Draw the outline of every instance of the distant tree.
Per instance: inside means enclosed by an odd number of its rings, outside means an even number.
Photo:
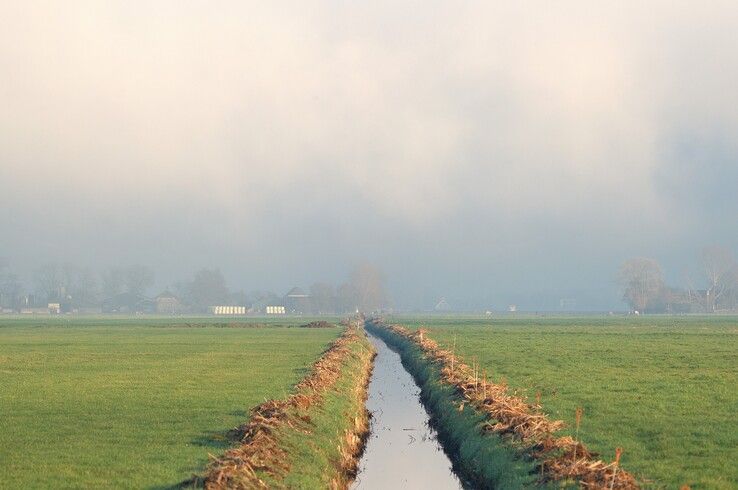
[[[55,263],[50,263],[42,266],[34,272],[35,287],[38,294],[49,302],[62,302],[75,306],[89,306],[97,303],[99,294],[97,281],[91,269],[69,264],[60,265]]]
[[[37,293],[50,302],[58,301],[62,301],[65,295],[64,280],[64,276],[61,269],[57,263],[49,263],[41,266],[34,273],[34,282]]]
[[[238,291],[230,292],[228,302],[232,305],[245,306],[249,304],[249,299],[247,294],[242,290]]]
[[[388,297],[384,285],[384,277],[380,270],[376,267],[370,264],[362,264],[355,268],[351,273],[349,283],[353,293],[356,297],[356,305],[359,310],[363,312],[369,312],[379,310],[386,306]]]
[[[221,305],[228,302],[229,298],[229,292],[224,277],[219,269],[202,269],[195,274],[194,280],[190,283],[187,296],[193,307],[200,311],[206,311],[209,306]]]
[[[336,311],[336,301],[334,288],[331,284],[323,283],[314,283],[310,288],[310,296],[313,311],[320,314],[327,313],[331,313]]]
[[[12,273],[4,260],[0,259],[0,307],[15,309],[18,309],[20,305],[20,298],[22,291],[22,285],[19,278],[16,274]]]
[[[170,288],[171,292],[182,302],[186,304],[191,304],[191,300],[190,296],[191,290],[191,282],[180,280],[173,283]]]
[[[620,269],[618,277],[620,283],[623,289],[623,299],[628,303],[632,310],[644,312],[653,304],[658,300],[661,294],[664,284],[661,268],[656,260],[648,258],[633,258],[624,262]]]
[[[354,284],[349,283],[343,283],[337,287],[335,304],[338,312],[344,313],[349,312],[353,312],[359,308],[359,295]]]
[[[99,293],[98,284],[95,276],[91,269],[84,267],[78,267],[70,264],[66,264],[61,268],[63,280],[63,286],[65,291],[66,301],[77,307],[82,306],[91,306],[99,302]]]
[[[101,274],[102,284],[102,292],[105,298],[110,298],[124,292],[125,288],[125,279],[126,273],[125,269],[118,267],[112,267],[105,271]]]
[[[154,283],[155,273],[149,268],[142,265],[134,265],[125,269],[124,282],[126,291],[138,295],[143,295]]]
[[[255,306],[259,308],[269,305],[280,305],[282,302],[282,298],[274,292],[270,291],[259,290],[255,290],[248,293],[247,297],[247,301],[251,306]]]
[[[707,282],[707,289],[705,295],[705,306],[707,311],[712,312],[716,311],[721,301],[725,299],[738,283],[738,265],[731,251],[725,248],[717,246],[706,247],[702,251],[702,266],[704,275]]]
[[[128,267],[112,267],[102,273],[101,277],[102,281],[102,293],[107,298],[120,294],[124,292],[129,292],[141,296],[154,284],[155,274],[151,268],[141,265],[133,265]]]

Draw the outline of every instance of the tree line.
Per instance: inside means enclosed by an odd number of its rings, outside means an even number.
[[[622,288],[623,298],[633,312],[644,313],[713,313],[721,311],[732,311],[738,309],[738,264],[733,253],[729,249],[719,246],[709,246],[701,251],[699,259],[699,271],[696,277],[690,274],[685,277],[685,284],[680,287],[670,286],[666,284],[661,266],[655,259],[642,257],[629,259],[624,262],[619,270],[618,279]]]
[[[382,274],[376,267],[369,265],[360,265],[351,272],[347,281],[336,286],[323,282],[315,282],[303,297],[292,299],[270,291],[254,291],[247,293],[230,289],[222,272],[217,268],[204,268],[197,271],[189,278],[171,284],[166,289],[181,304],[181,312],[206,313],[210,307],[216,305],[231,305],[255,307],[286,304],[290,312],[308,314],[325,314],[355,311],[376,311],[387,307],[389,303]],[[0,309],[19,311],[25,308],[44,307],[51,303],[60,303],[68,311],[99,308],[108,300],[125,294],[135,297],[145,298],[155,283],[155,272],[145,265],[133,265],[125,267],[111,267],[99,273],[90,268],[69,264],[47,263],[33,271],[31,288],[26,288],[17,274],[12,271],[7,261],[0,259]]]
[[[68,263],[45,263],[32,272],[31,286],[26,288],[17,274],[13,272],[6,261],[1,261],[0,266],[0,306],[4,308],[17,309],[44,306],[48,303],[68,303],[76,307],[90,307],[98,305],[105,298],[126,292],[136,295],[143,295],[154,283],[155,276],[153,270],[143,265],[134,265],[127,267],[112,267],[97,274],[92,268],[82,267]]]

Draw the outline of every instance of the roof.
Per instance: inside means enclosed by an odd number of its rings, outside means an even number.
[[[154,298],[157,299],[178,299],[176,296],[172,294],[169,290],[166,290],[161,293]]]
[[[308,296],[305,292],[305,291],[298,287],[293,287],[286,295],[286,297],[308,297]]]

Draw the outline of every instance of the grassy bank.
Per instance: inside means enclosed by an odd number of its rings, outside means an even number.
[[[738,366],[735,361],[738,350],[738,319],[734,317],[670,317],[614,318],[604,317],[504,318],[437,318],[404,318],[396,320],[412,329],[424,324],[429,330],[428,335],[447,348],[456,345],[456,352],[469,362],[474,358],[498,382],[504,378],[511,387],[525,391],[531,401],[539,391],[544,411],[574,427],[575,408],[583,406],[584,412],[579,436],[591,449],[612,460],[615,447],[624,447],[623,465],[651,487],[677,488],[684,484],[697,488],[738,488],[738,427],[734,422],[734,414],[738,412]]]
[[[199,319],[157,319],[150,325],[148,319],[107,319],[99,323],[87,318],[80,327],[74,321],[47,319],[0,320],[0,486],[11,488],[153,488],[173,485],[204,469],[210,453],[218,453],[230,446],[225,433],[248,418],[247,409],[269,398],[285,397],[329,344],[339,335],[340,329],[256,328],[220,328],[205,325],[201,328],[179,327],[183,322],[199,326]]]
[[[421,389],[421,397],[431,415],[431,420],[437,430],[440,440],[454,462],[454,468],[461,477],[479,488],[501,488],[512,489],[529,487],[535,480],[533,464],[495,434],[482,432],[481,428],[486,419],[483,415],[469,408],[460,409],[462,400],[454,388],[446,383],[442,382],[438,366],[426,360],[418,346],[409,340],[386,329],[374,327],[369,323],[366,328],[372,333],[378,336],[399,352],[404,366],[413,376]]]
[[[291,396],[283,400],[269,401],[253,409],[252,421],[239,429],[243,441],[212,464],[205,478],[207,488],[258,488],[262,487],[291,488],[347,488],[354,476],[365,437],[369,434],[368,413],[365,407],[366,393],[374,351],[362,329],[350,327],[321,358]]]

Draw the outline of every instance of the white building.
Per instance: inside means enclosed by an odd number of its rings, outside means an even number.
[[[214,315],[246,315],[246,306],[212,306],[211,310]]]

